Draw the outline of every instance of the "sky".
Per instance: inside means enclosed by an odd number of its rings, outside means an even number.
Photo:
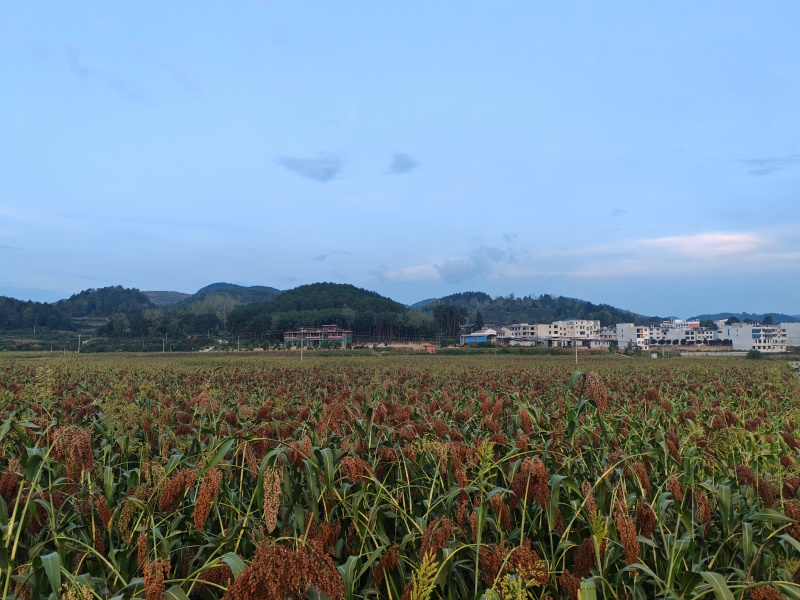
[[[497,295],[564,295],[653,315],[689,316],[720,311],[800,313],[800,3],[790,0],[765,3],[691,2],[384,1],[326,0],[111,2],[0,0],[0,295],[50,302],[84,290],[111,285],[191,293],[214,281],[288,288],[320,281],[351,283],[406,303],[471,290]]]

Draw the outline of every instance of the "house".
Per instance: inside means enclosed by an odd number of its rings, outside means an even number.
[[[636,348],[642,350],[649,350],[650,330],[649,326],[638,326],[633,323],[618,323],[616,326],[617,340],[620,349],[624,349],[631,345]]]
[[[763,352],[784,352],[786,348],[786,338],[783,325],[763,325],[756,323],[738,323],[727,325],[717,333],[718,339],[731,340],[733,350],[757,350]]]
[[[490,328],[486,328],[484,329],[467,334],[462,334],[460,337],[460,345],[483,343],[496,343],[497,337],[497,331]]]
[[[784,340],[786,347],[793,347],[795,348],[800,347],[800,322],[796,322],[794,323],[781,323],[779,326],[781,330],[781,334]]]
[[[426,343],[422,345],[427,354],[434,354],[436,351],[436,345],[427,343]]]
[[[284,332],[284,344],[290,347],[299,347],[320,346],[325,343],[329,343],[337,345],[343,345],[352,342],[352,330],[342,330],[338,325],[323,325],[319,327],[302,327],[297,330]]]

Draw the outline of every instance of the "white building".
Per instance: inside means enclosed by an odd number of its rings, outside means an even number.
[[[576,319],[573,318],[561,321],[557,321],[551,324],[549,335],[567,338],[576,338],[581,339],[598,338],[600,329],[600,320],[594,320]]]
[[[617,339],[616,327],[601,327],[598,333],[597,338],[602,340],[606,340],[610,342],[618,340]]]
[[[800,323],[781,323],[779,326],[781,330],[781,335],[784,341],[786,347],[800,347]]]
[[[507,327],[511,332],[511,337],[516,338],[524,338],[537,337],[537,324],[532,325],[527,323],[516,323],[510,325]]]
[[[726,325],[718,333],[719,339],[731,339],[733,349],[742,351],[757,350],[764,352],[784,352],[786,348],[786,339],[782,333],[783,326],[765,325],[749,323],[738,323]]]
[[[633,323],[620,323],[616,325],[616,330],[618,345],[621,350],[627,348],[632,345],[642,350],[648,350],[650,342],[650,327],[646,326],[638,326]]]

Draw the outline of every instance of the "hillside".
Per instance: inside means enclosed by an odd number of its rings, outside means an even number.
[[[243,286],[227,283],[214,283],[200,289],[194,294],[185,299],[183,303],[188,303],[201,302],[210,296],[223,296],[228,297],[237,303],[245,304],[259,302],[271,301],[281,294],[281,290],[266,286]]]
[[[233,331],[251,332],[257,335],[277,336],[288,330],[303,326],[317,326],[325,324],[336,324],[344,328],[353,330],[356,335],[385,337],[430,335],[433,331],[433,321],[431,317],[409,309],[402,304],[376,293],[347,284],[318,283],[298,287],[282,293],[274,301],[236,306],[228,316],[228,326]]]
[[[150,302],[156,306],[161,307],[176,304],[192,296],[192,294],[172,291],[145,291],[144,293],[147,295]]]
[[[595,304],[583,300],[546,294],[539,296],[526,296],[518,298],[512,294],[506,297],[493,298],[482,292],[465,292],[434,299],[426,300],[412,305],[411,307],[431,315],[438,305],[451,305],[465,308],[468,312],[468,320],[474,321],[477,311],[481,312],[485,323],[498,325],[519,322],[542,323],[571,318],[600,320],[602,326],[608,326],[623,322],[634,322],[644,324],[659,324],[662,318],[645,316],[604,304]]]
[[[34,329],[53,331],[73,330],[83,328],[86,320],[103,322],[116,314],[135,315],[153,306],[145,293],[137,289],[124,288],[120,285],[95,289],[88,289],[73,295],[69,298],[53,303],[43,303],[18,300],[6,297],[0,297],[0,330],[8,331]]]
[[[800,321],[800,316],[794,315],[790,315],[779,313],[750,313],[742,312],[738,313],[732,312],[721,312],[712,314],[705,314],[694,317],[692,317],[701,321],[710,320],[718,320],[727,319],[731,317],[735,317],[744,322],[746,320],[757,322],[762,322],[770,314],[774,323],[788,323]]]

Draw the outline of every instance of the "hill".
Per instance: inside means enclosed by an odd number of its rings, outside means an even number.
[[[622,322],[633,322],[641,324],[659,324],[662,318],[644,316],[606,304],[595,304],[583,300],[546,294],[538,296],[526,296],[519,298],[512,294],[506,297],[493,298],[482,292],[463,292],[436,299],[425,300],[412,305],[411,307],[432,315],[437,305],[451,305],[467,309],[469,320],[473,321],[479,310],[485,323],[498,325],[519,322],[542,323],[571,318],[600,320],[602,326],[609,326]]]
[[[266,286],[243,286],[227,283],[214,283],[200,289],[194,294],[183,301],[187,303],[201,302],[210,296],[226,296],[238,303],[246,304],[249,303],[271,301],[281,294],[281,290]]]
[[[152,304],[159,307],[176,304],[192,296],[192,294],[172,291],[145,291],[145,293]]]
[[[96,289],[88,289],[73,295],[69,298],[52,303],[43,303],[17,300],[12,298],[0,297],[0,330],[8,331],[34,329],[53,331],[82,329],[86,324],[77,321],[99,319],[101,323],[119,313],[131,316],[153,307],[146,294],[137,289],[112,286]]]
[[[376,293],[349,284],[317,283],[302,286],[283,292],[273,301],[242,305],[233,308],[228,316],[228,326],[233,331],[249,332],[272,337],[278,336],[285,331],[303,326],[319,326],[325,324],[334,324],[353,331],[355,336],[368,336],[386,338],[398,336],[409,337],[433,334],[433,321],[431,317],[409,309],[402,304]]]
[[[800,316],[796,315],[790,315],[778,313],[750,313],[742,312],[738,313],[730,312],[720,312],[722,313],[707,314],[699,315],[693,318],[701,321],[710,320],[716,321],[717,320],[727,319],[731,317],[735,317],[744,322],[746,320],[758,322],[762,322],[770,314],[774,323],[788,323],[800,321]]]

